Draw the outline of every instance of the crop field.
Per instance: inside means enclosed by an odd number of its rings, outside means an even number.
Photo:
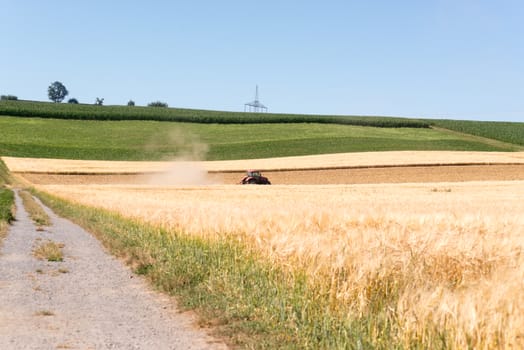
[[[524,123],[498,122],[469,121],[451,120],[437,120],[429,121],[432,125],[460,132],[484,137],[515,144],[524,145]]]
[[[384,128],[314,123],[221,124],[211,124],[147,121],[62,120],[38,118],[0,117],[0,155],[18,157],[106,160],[126,160],[153,161],[178,159],[211,160],[250,159],[353,152],[408,151],[514,151],[517,146],[512,144],[486,142],[486,140],[427,128]]]
[[[318,184],[412,183],[466,181],[524,180],[524,153],[520,152],[505,153],[495,152],[425,152],[383,152],[345,153],[315,156],[290,157],[267,159],[220,161],[152,162],[64,160],[2,157],[12,171],[23,175],[25,179],[35,184],[113,184],[183,185],[237,184],[244,174],[246,168],[262,169],[274,184],[301,184],[305,185]]]
[[[238,241],[293,276],[305,273],[309,285],[314,286],[319,298],[329,298],[330,310],[350,324],[356,319],[369,319],[370,344],[388,344],[406,348],[410,347],[464,349],[519,348],[524,346],[524,288],[522,252],[524,245],[524,183],[522,167],[516,181],[482,181],[352,185],[287,185],[265,186],[209,185],[192,186],[152,184],[131,184],[89,185],[59,183],[36,185],[39,189],[73,202],[104,209],[166,230],[212,241],[231,239]],[[522,153],[435,153],[431,154],[395,152],[362,156],[362,154],[327,156],[323,159],[303,157],[285,159],[283,163],[296,169],[333,168],[333,164],[357,165],[416,164],[432,158],[434,164],[450,163],[522,164]],[[234,162],[203,163],[209,168],[235,170],[240,163]],[[108,172],[119,164],[85,162],[87,173],[97,167]],[[55,172],[68,172],[66,163],[54,164],[49,160],[40,160]],[[28,171],[32,163],[20,160],[17,170]],[[17,158],[5,160],[12,169],[17,168]],[[393,177],[392,168],[378,168],[381,172]],[[77,172],[81,171],[82,163],[72,162]],[[272,169],[282,167],[277,159]],[[307,309],[295,311],[305,314]]]
[[[483,349],[524,347],[524,272],[522,254],[524,243],[524,155],[520,135],[522,124],[434,123],[439,129],[428,128],[429,124],[384,118],[256,115],[186,110],[107,106],[61,106],[25,102],[21,104],[0,104],[0,112],[19,117],[0,116],[0,155],[19,183],[34,187],[43,200],[64,216],[79,221],[105,244],[164,291],[177,295],[188,308],[213,314],[202,322],[225,330],[222,334],[249,348],[390,348],[416,348]],[[258,168],[273,181],[273,186],[237,186],[244,170]],[[2,202],[12,204],[12,192],[4,191]]]
[[[247,245],[261,252],[273,263],[291,270],[305,270],[310,284],[323,286],[338,308],[357,315],[369,313],[375,298],[382,298],[387,319],[392,323],[393,338],[405,346],[415,338],[430,348],[438,334],[452,334],[447,341],[448,347],[459,349],[470,346],[480,348],[523,346],[522,330],[524,326],[524,295],[522,250],[524,246],[524,202],[524,181],[511,182],[480,182],[408,185],[364,185],[242,187],[232,186],[187,187],[181,188],[150,186],[112,186],[47,185],[41,189],[72,201],[103,208],[174,231],[215,239],[233,235]]]
[[[496,165],[463,165],[429,166],[384,167],[370,168],[340,169],[287,170],[283,171],[266,171],[262,174],[268,177],[273,185],[309,185],[362,184],[397,183],[458,182],[473,181],[503,181],[524,180],[524,164],[507,165],[503,164]],[[147,174],[84,174],[26,173],[22,177],[31,183],[39,185],[54,184],[72,185],[103,184],[144,184],[165,186],[172,185],[190,185],[237,184],[245,176],[245,172],[207,173],[197,170],[192,170],[181,175],[173,173]]]
[[[281,123],[312,123],[333,124],[354,125],[393,128],[401,127],[422,128],[429,128],[429,123],[420,120],[405,118],[370,116],[339,116],[317,115],[278,114],[270,113],[250,113],[187,109],[173,108],[113,106],[97,106],[85,104],[59,104],[46,102],[24,101],[0,101],[0,115],[26,117],[52,118],[59,119],[104,120],[131,120],[154,121],[186,122],[207,124],[211,123],[226,124]]]
[[[2,157],[12,172],[27,173],[84,174],[152,173],[172,170],[176,166],[180,166],[180,170],[193,167],[209,172],[228,172],[243,171],[250,168],[272,171],[281,170],[356,168],[391,167],[430,165],[480,165],[509,164],[524,164],[524,152],[472,152],[438,151],[425,152],[417,151],[403,151],[397,152],[392,151],[388,152],[341,153],[290,157],[241,160],[211,161],[172,161],[162,162],[126,161],[102,161],[32,158]]]

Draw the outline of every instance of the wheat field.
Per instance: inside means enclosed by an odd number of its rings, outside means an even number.
[[[447,340],[449,348],[460,349],[470,347],[481,349],[524,347],[524,263],[522,255],[524,244],[524,181],[378,185],[277,186],[263,187],[215,185],[187,187],[173,186],[164,187],[140,185],[56,185],[38,186],[42,190],[79,203],[101,207],[139,220],[186,233],[216,239],[233,236],[264,255],[274,263],[290,271],[297,269],[306,269],[312,283],[319,285],[332,297],[334,308],[342,308],[350,313],[365,314],[377,296],[392,301],[383,307],[389,320],[398,326],[394,330],[397,339],[409,346],[411,340],[416,339],[430,347],[433,339],[443,333],[452,334],[451,340]]]
[[[71,174],[82,173],[102,174],[107,173],[143,173],[169,171],[173,166],[181,166],[215,172],[224,171],[243,171],[247,169],[262,169],[267,170],[290,169],[305,169],[343,167],[357,167],[405,165],[430,164],[434,165],[451,164],[524,164],[524,152],[477,152],[455,151],[397,151],[393,152],[374,152],[327,154],[321,155],[241,160],[219,161],[186,161],[179,159],[163,162],[125,161],[102,161],[32,158],[1,157],[12,172],[67,173]]]
[[[330,298],[332,310],[347,312],[348,318],[367,314],[378,305],[396,341],[408,348],[415,342],[431,348],[445,337],[446,348],[459,349],[524,348],[524,263],[522,253],[524,246],[524,180],[510,181],[480,181],[476,182],[351,185],[310,185],[244,186],[230,185],[168,186],[158,183],[127,185],[66,184],[34,185],[39,189],[72,201],[106,209],[137,220],[178,232],[213,239],[232,238],[240,241],[292,275],[294,271],[306,271],[309,282]],[[233,170],[243,167],[282,169],[332,168],[338,166],[357,166],[423,164],[524,164],[524,153],[426,152],[378,152],[362,154],[346,154],[261,160],[221,162],[190,162],[190,168],[206,171]],[[20,172],[81,173],[133,173],[168,170],[173,166],[168,163],[140,163],[3,159],[12,171]]]

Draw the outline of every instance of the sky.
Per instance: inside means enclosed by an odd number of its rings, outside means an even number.
[[[161,100],[173,107],[233,111],[244,111],[244,104],[255,99],[255,86],[259,86],[259,100],[273,113],[323,114],[328,115],[369,115],[524,122],[524,1],[520,0],[301,0],[253,0],[125,1],[0,0],[0,95],[15,95],[20,99],[48,101],[47,88],[54,81],[61,81],[69,91],[67,98],[75,98],[82,103],[94,103],[97,97],[104,98],[105,105],[123,105],[132,99],[138,106]]]

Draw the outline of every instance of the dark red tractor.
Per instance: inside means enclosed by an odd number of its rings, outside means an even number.
[[[263,176],[262,175],[260,171],[256,170],[248,170],[245,177],[244,177],[240,183],[241,184],[252,184],[265,185],[269,185],[271,184],[268,178]]]

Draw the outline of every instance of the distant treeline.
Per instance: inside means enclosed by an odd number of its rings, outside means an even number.
[[[128,106],[101,106],[82,104],[72,104],[26,101],[11,101],[5,100],[0,102],[0,115],[10,116],[89,120],[139,120],[162,121],[201,123],[234,124],[279,123],[318,123],[352,125],[391,128],[407,127],[414,128],[430,128],[430,122],[405,118],[358,116],[334,116],[262,113],[229,112],[187,109]]]
[[[4,101],[9,100],[15,101],[18,100],[18,97],[14,95],[1,95],[0,97],[0,101]]]

